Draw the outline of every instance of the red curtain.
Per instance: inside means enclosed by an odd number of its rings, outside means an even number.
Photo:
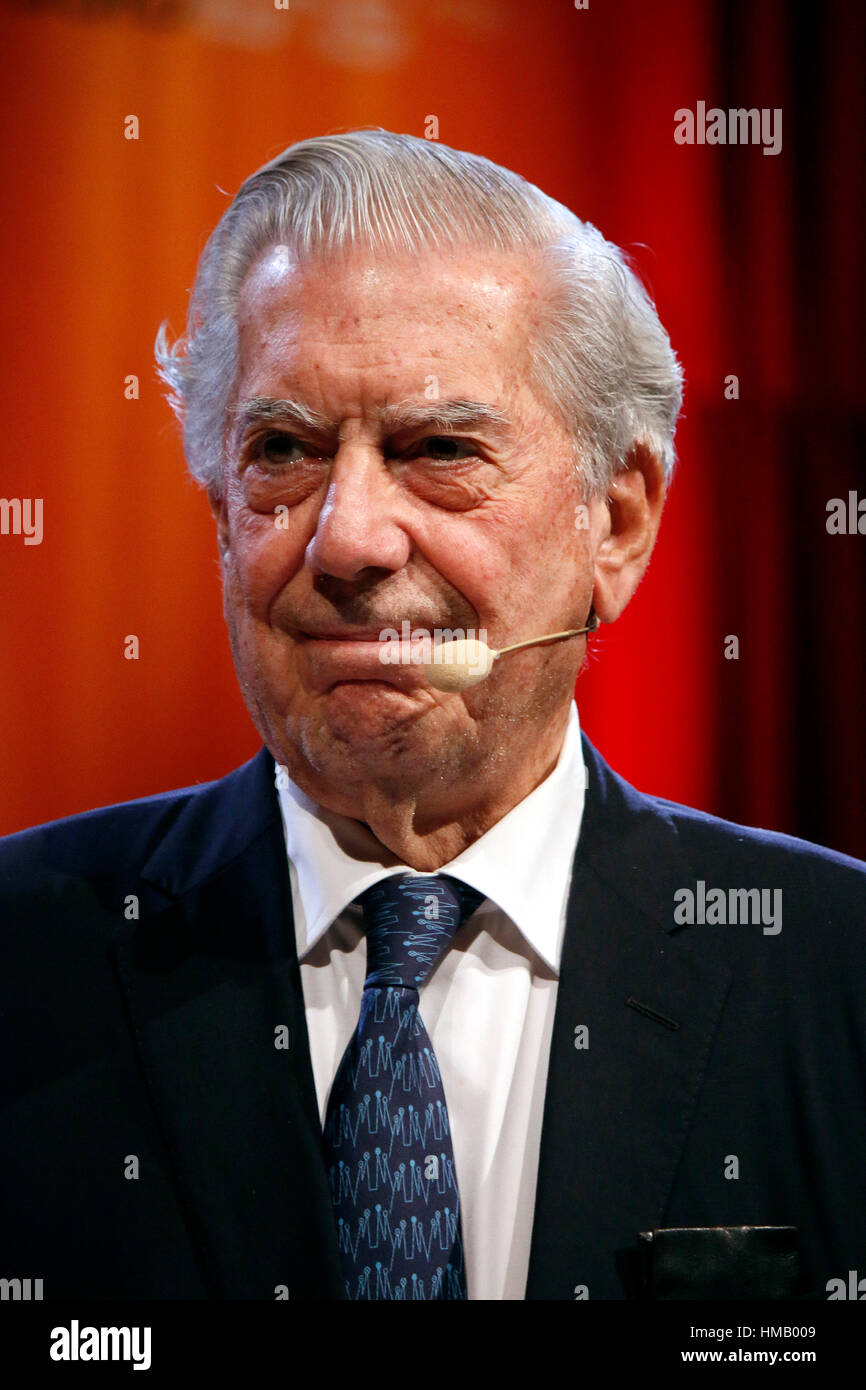
[[[578,690],[582,722],[610,762],[639,786],[734,819],[795,833],[866,858],[863,644],[866,536],[827,532],[827,501],[866,493],[861,447],[864,368],[864,16],[856,3],[796,8],[777,0],[748,4],[628,0],[580,8],[559,0],[293,0],[287,11],[251,0],[30,0],[2,11],[6,213],[0,224],[7,313],[2,496],[43,500],[43,543],[0,534],[1,741],[0,833],[93,806],[220,776],[259,746],[236,685],[222,619],[215,545],[207,504],[185,477],[179,438],[152,369],[152,339],[163,316],[179,330],[202,243],[244,175],[295,139],[364,124],[423,134],[433,115],[443,142],[482,153],[523,173],[631,251],[684,363],[687,386],[675,477],[652,567],[623,619],[600,636]],[[674,112],[705,107],[782,109],[782,149],[676,143]],[[139,638],[139,660],[124,659],[125,639]],[[138,139],[124,138],[127,117],[138,117]],[[739,639],[739,659],[725,659],[728,638]],[[139,381],[138,399],[124,394],[130,375]]]

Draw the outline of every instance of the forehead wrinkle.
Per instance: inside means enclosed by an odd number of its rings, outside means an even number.
[[[500,432],[510,428],[511,422],[505,414],[489,404],[462,398],[457,399],[420,402],[409,400],[377,407],[375,413],[379,426],[386,435],[394,434],[401,430],[426,428],[449,432],[455,429],[481,427],[493,428]]]
[[[386,437],[402,430],[425,428],[447,432],[462,428],[487,427],[502,432],[512,428],[509,417],[488,403],[458,398],[431,402],[406,401],[377,405],[369,412],[374,422]],[[338,434],[341,423],[295,398],[254,397],[233,408],[238,427],[242,429],[261,423],[304,428],[317,433]]]
[[[234,409],[239,430],[261,423],[265,423],[303,428],[316,433],[337,433],[337,422],[298,399],[286,398],[254,397],[237,405]]]

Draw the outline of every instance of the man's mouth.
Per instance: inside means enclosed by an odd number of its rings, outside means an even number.
[[[430,634],[429,629],[413,629],[419,635],[416,642],[396,642],[380,634],[390,631],[387,627],[374,629],[336,629],[304,630],[298,633],[299,646],[306,654],[313,685],[320,690],[331,690],[336,684],[357,682],[382,683],[401,690],[413,690],[426,685],[423,663],[425,635],[429,644]]]
[[[300,635],[305,639],[326,642],[346,642],[351,641],[380,643],[380,634],[384,629],[353,630],[349,629],[335,629],[333,630],[311,631],[302,631]]]

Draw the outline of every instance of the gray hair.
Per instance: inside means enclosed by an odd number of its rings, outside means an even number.
[[[674,433],[682,397],[682,371],[652,302],[619,248],[524,178],[482,157],[414,136],[370,129],[299,141],[247,178],[210,236],[199,262],[185,334],[172,345],[164,322],[155,341],[159,374],[171,389],[170,401],[183,426],[184,446],[192,476],[219,495],[226,412],[238,371],[237,299],[246,274],[268,246],[285,244],[302,260],[358,247],[383,255],[467,247],[508,252],[526,250],[549,275],[553,290],[545,319],[528,344],[531,385],[571,433],[588,493],[600,495],[638,443],[662,460],[667,480],[674,466]]]

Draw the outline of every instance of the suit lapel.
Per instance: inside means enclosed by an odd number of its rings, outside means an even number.
[[[116,936],[117,960],[144,1069],[174,1168],[179,1196],[200,1249],[212,1297],[274,1300],[278,1286],[286,1286],[289,1298],[342,1297],[342,1277],[321,1146],[321,1136],[295,945],[284,841],[270,758],[264,748],[250,763],[182,803],[176,822],[143,868],[141,920],[123,923]]]
[[[589,772],[585,814],[572,877],[546,1093],[527,1299],[622,1298],[636,1294],[635,1250],[638,1231],[660,1225],[694,1111],[711,1043],[730,983],[728,967],[704,959],[688,932],[673,928],[673,892],[695,879],[681,853],[675,828],[662,811],[616,776],[584,737],[584,756]]]

